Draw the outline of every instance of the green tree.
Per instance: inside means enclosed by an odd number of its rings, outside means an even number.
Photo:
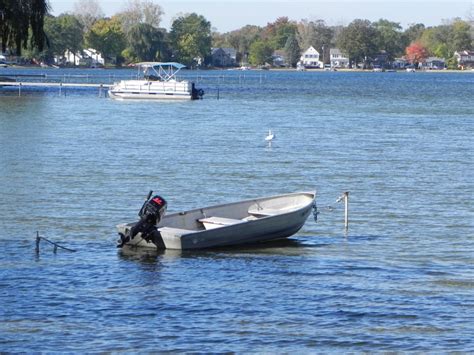
[[[82,49],[83,38],[82,25],[75,16],[67,14],[63,14],[57,17],[49,16],[45,18],[44,30],[49,42],[49,46],[44,55],[47,62],[51,62],[55,56],[62,57],[67,50],[74,54],[78,52]]]
[[[289,36],[293,35],[297,32],[297,27],[295,22],[289,21],[288,17],[279,17],[276,21],[272,23],[268,23],[263,32],[263,38],[261,39],[267,40],[270,45],[275,49],[282,49],[285,45]]]
[[[210,55],[211,49],[211,24],[202,16],[192,12],[192,14],[181,16],[174,20],[170,32],[170,39],[173,46],[175,59],[188,66],[192,66],[201,62],[206,62]]]
[[[435,55],[447,59],[453,56],[454,52],[459,50],[470,49],[472,40],[470,32],[470,27],[468,23],[458,18],[440,25],[428,28],[424,30],[420,38],[420,41],[427,50],[430,55]]]
[[[290,35],[292,36],[289,36],[285,45],[285,51],[287,59],[287,61],[290,67],[295,67],[300,58],[301,54],[301,50],[295,35]]]
[[[85,41],[88,46],[97,50],[102,53],[105,62],[108,58],[115,58],[115,62],[119,64],[121,60],[120,56],[122,51],[126,48],[126,40],[125,35],[122,30],[121,23],[117,17],[113,17],[109,19],[101,19],[95,22],[91,29],[86,35]]]
[[[449,49],[447,45],[443,43],[440,43],[434,50],[432,54],[433,54],[437,57],[442,58],[448,58],[451,56],[450,53]]]
[[[312,46],[320,52],[323,56],[322,61],[327,62],[329,58],[329,49],[334,43],[333,39],[335,33],[334,29],[327,26],[324,20],[318,20],[314,21],[302,20],[297,26],[297,38],[301,49],[305,50]]]
[[[406,39],[405,46],[408,46],[408,44],[413,43],[419,41],[425,29],[425,25],[420,23],[416,24],[412,24],[404,31],[405,41]]]
[[[438,47],[442,44],[447,44],[450,51],[452,50],[449,44],[450,40],[451,26],[447,25],[442,25],[438,26],[432,27],[425,29],[421,37],[420,41],[423,45],[428,51],[428,54],[433,55]]]
[[[57,17],[56,17],[50,15],[45,17],[44,26],[44,31],[49,41],[49,45],[46,51],[46,56],[51,59],[55,56],[63,55],[65,51],[65,47],[61,33],[62,31],[60,22]]]
[[[83,49],[83,26],[77,17],[73,15],[65,14],[58,17],[59,22],[61,31],[62,42],[64,46],[64,49],[69,51],[75,55],[78,52]],[[64,54],[64,50],[60,55]]]
[[[229,45],[237,50],[237,62],[241,62],[242,64],[247,63],[251,44],[260,38],[260,34],[262,30],[259,26],[247,25],[240,29],[230,32],[227,37],[227,42]]]
[[[2,51],[5,51],[7,47],[16,49],[16,55],[21,55],[21,50],[27,48],[29,38],[31,41],[32,46],[42,51],[47,40],[43,29],[45,17],[49,9],[49,5],[47,0],[0,0],[0,39]]]
[[[128,35],[129,46],[131,53],[136,60],[141,61],[165,60],[167,52],[166,49],[165,35],[162,31],[155,28],[149,24],[141,23],[130,28]]]
[[[454,51],[467,50],[471,49],[471,46],[473,38],[471,38],[471,29],[469,23],[468,23],[457,18],[453,24],[452,23],[449,43],[451,44],[451,50],[454,54]]]
[[[376,38],[377,32],[370,22],[367,20],[356,19],[340,32],[337,42],[339,48],[348,55],[350,60],[355,62],[357,64],[364,60],[364,66],[367,59],[375,54],[377,50]]]
[[[266,41],[262,40],[257,40],[251,44],[249,52],[249,62],[254,65],[263,65],[267,63],[271,62],[271,58],[274,50],[272,45]]]
[[[230,46],[228,42],[228,35],[226,34],[222,34],[218,32],[213,28],[211,34],[211,39],[212,47],[216,48],[221,47],[226,47]]]
[[[391,22],[381,18],[378,22],[373,23],[373,25],[377,31],[376,43],[379,51],[383,50],[388,54],[389,60],[393,60],[397,56],[403,54],[404,48],[406,47],[403,38],[402,28],[400,24],[395,22]]]

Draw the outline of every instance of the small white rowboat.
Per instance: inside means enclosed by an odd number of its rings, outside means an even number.
[[[117,225],[118,231],[122,238],[123,245],[141,247],[164,249],[199,249],[262,242],[286,238],[294,234],[300,230],[311,213],[315,204],[316,192],[299,192],[254,199],[202,208],[166,215],[157,223],[153,238],[142,239],[142,233],[138,233],[132,238],[123,239],[126,236],[130,236],[130,231],[138,222]]]

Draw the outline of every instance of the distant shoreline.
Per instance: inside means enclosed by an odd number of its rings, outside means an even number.
[[[56,70],[60,69],[77,70],[86,70],[90,69],[97,70],[113,70],[132,69],[129,67],[109,67],[101,68],[79,67],[61,67],[57,68],[51,67],[43,67],[36,65],[9,65],[5,67],[0,67],[0,75],[2,70],[13,69],[21,69]],[[306,69],[302,72],[335,72],[352,73],[356,72],[363,73],[370,73],[374,72],[373,69],[351,69],[339,68],[335,70],[313,69]],[[446,69],[442,70],[438,69],[433,69],[431,70],[416,70],[417,73],[474,73],[474,69],[467,69],[463,70],[455,69]],[[290,72],[299,70],[292,68],[281,68],[259,69],[248,69],[244,72],[281,71],[286,71]],[[242,71],[237,67],[233,68],[210,68],[188,69],[184,69],[191,71],[206,71],[210,70],[223,71]],[[389,69],[381,72],[407,72],[403,69]]]

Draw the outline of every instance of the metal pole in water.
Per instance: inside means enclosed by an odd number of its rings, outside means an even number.
[[[18,88],[19,86],[19,91],[18,95],[20,98],[21,94],[21,88],[22,84],[20,81]]]
[[[219,100],[220,96],[219,86],[217,89],[217,100]]]
[[[349,205],[349,191],[345,191],[336,201],[337,202],[341,202],[344,198],[344,221],[345,231],[347,234],[348,229],[348,225],[349,223],[348,219]]]
[[[349,201],[349,191],[345,192],[344,191],[344,196],[345,210],[344,208],[345,214],[345,220],[344,218],[345,230],[347,233],[348,229],[348,219]]]
[[[36,241],[36,248],[35,250],[37,254],[39,253],[40,249],[40,239],[41,241],[38,230],[37,232]]]
[[[59,85],[59,96],[61,96],[62,84],[61,82]]]

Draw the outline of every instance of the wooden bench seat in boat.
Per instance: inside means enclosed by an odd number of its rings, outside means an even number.
[[[215,228],[225,226],[236,224],[245,222],[243,220],[226,218],[222,217],[207,217],[197,220],[202,223],[203,223],[206,230]]]
[[[250,215],[262,217],[271,216],[277,215],[286,212],[280,209],[262,208],[264,209],[249,209],[248,212]]]
[[[158,232],[166,234],[171,235],[181,236],[182,235],[196,232],[195,230],[183,229],[171,227],[165,227],[167,226],[158,228]]]

